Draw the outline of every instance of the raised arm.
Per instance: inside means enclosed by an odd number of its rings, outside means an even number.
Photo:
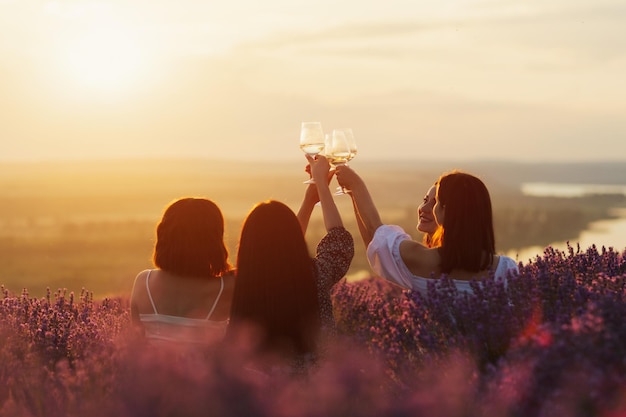
[[[306,234],[310,218],[315,205],[319,200],[317,189],[315,184],[309,184],[307,188],[299,210],[297,214],[297,217],[301,227],[303,234]]]
[[[332,175],[330,172],[330,166],[328,160],[323,156],[319,155],[314,159],[307,155],[307,158],[311,167],[311,173],[317,188],[317,192],[322,209],[325,227],[327,231],[328,231],[336,227],[343,227],[343,223],[338,209],[336,205],[329,187],[329,182]]]
[[[336,172],[337,179],[341,186],[350,190],[350,195],[352,196],[356,219],[364,244],[367,247],[373,238],[375,231],[383,224],[380,218],[380,216],[367,187],[359,175],[351,168],[347,166],[338,166]]]
[[[325,225],[327,231],[333,227],[342,226],[342,222],[328,186],[335,172],[330,172],[328,163],[321,160],[317,161],[311,158],[306,170],[316,179],[312,170],[312,166],[320,163],[315,170],[320,171],[315,174],[323,180],[315,179],[315,184],[308,185],[299,210],[297,216],[303,232],[305,235],[309,223],[310,217],[315,206],[319,201],[322,207]],[[325,201],[322,203],[320,195],[324,195]]]

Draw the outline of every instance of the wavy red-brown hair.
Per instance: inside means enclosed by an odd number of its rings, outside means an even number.
[[[429,248],[436,248],[441,246],[443,231],[442,226],[438,225],[436,230],[432,233],[425,233],[422,240],[423,245]]]
[[[155,266],[165,271],[182,276],[205,277],[218,276],[232,269],[228,261],[228,251],[224,242],[224,219],[218,206],[210,200],[203,198],[190,198],[178,199],[170,204],[165,211],[161,220],[156,229],[156,242],[153,255],[153,262]]]

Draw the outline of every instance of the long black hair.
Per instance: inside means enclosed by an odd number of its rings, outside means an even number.
[[[299,355],[314,352],[320,327],[318,296],[312,263],[301,227],[294,212],[283,203],[273,200],[257,204],[244,221],[240,238],[237,259],[237,273],[231,312],[229,329],[236,329],[241,325],[255,327],[261,333],[261,343],[260,350],[278,353]]]
[[[437,197],[437,203],[445,209],[443,224],[442,246],[438,249],[441,256],[441,269],[443,273],[449,273],[456,268],[472,272],[476,272],[488,269],[492,264],[495,251],[495,242],[491,201],[489,193],[484,183],[478,178],[472,175],[457,171],[442,175],[438,181]]]

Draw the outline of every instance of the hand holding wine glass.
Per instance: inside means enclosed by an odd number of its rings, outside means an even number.
[[[307,155],[307,159],[309,162],[309,164],[311,175],[316,182],[316,184],[328,184],[332,178],[334,172],[330,171],[330,165],[329,161],[327,157],[323,155],[312,157]]]
[[[324,135],[321,124],[320,122],[302,122],[301,126],[300,141],[300,148],[308,156],[314,157],[322,151],[324,150]],[[304,182],[306,184],[314,184],[315,182],[313,178],[312,178]]]
[[[357,150],[356,144],[353,133],[351,128],[346,128],[342,129],[334,129],[330,143],[330,151],[326,152],[329,157],[331,164],[335,166],[347,165],[348,162],[356,156]],[[337,191],[334,195],[341,195],[346,194],[346,191],[341,187],[337,187]]]

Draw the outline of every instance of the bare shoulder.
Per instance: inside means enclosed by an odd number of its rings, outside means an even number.
[[[147,269],[142,271],[137,274],[134,281],[133,288],[134,289],[141,283],[145,283],[145,279],[146,281],[148,274],[152,271]]]
[[[135,278],[131,294],[130,306],[131,318],[134,323],[139,323],[139,313],[142,311],[147,311],[148,298],[145,283],[147,277],[149,273],[149,270],[145,270],[138,273]]]
[[[152,272],[154,270],[148,269],[147,269],[138,273],[135,279],[136,281],[140,279],[140,278],[144,278],[148,276],[148,274]]]
[[[146,292],[146,288],[145,283],[149,273],[150,273],[150,270],[143,270],[136,275],[133,285],[131,297],[132,300],[136,300],[138,296],[139,297]]]
[[[215,310],[212,316],[212,319],[217,320],[227,320],[230,315],[230,310],[234,293],[236,278],[236,274],[234,270],[230,271],[222,275],[224,286],[223,292],[222,292]],[[211,297],[215,297],[217,295],[211,295]]]

